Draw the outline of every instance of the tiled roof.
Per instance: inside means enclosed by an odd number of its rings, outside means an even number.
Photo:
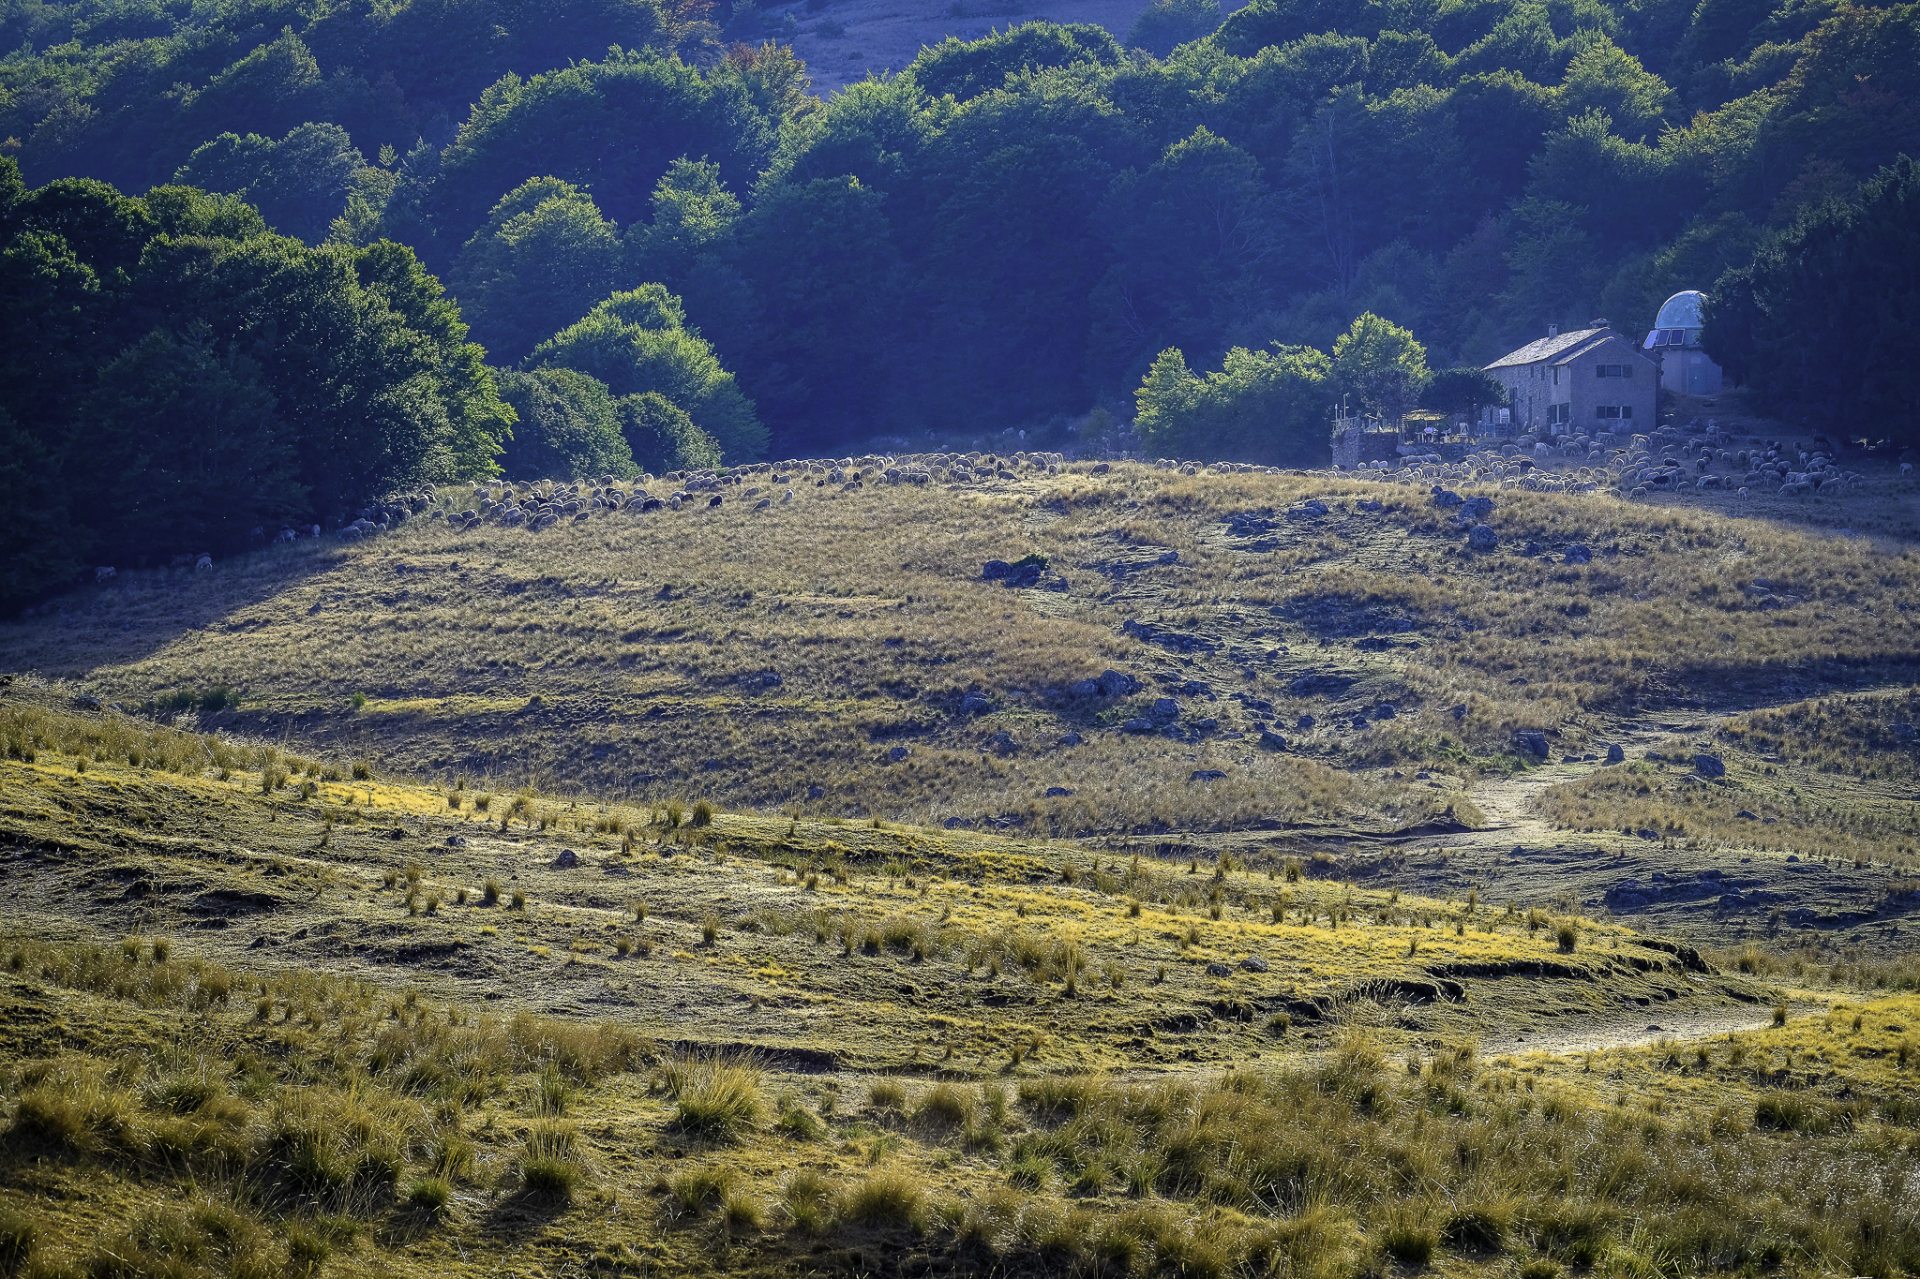
[[[1589,328],[1566,332],[1534,341],[1485,366],[1487,370],[1505,367],[1529,365],[1572,353],[1573,348],[1583,346],[1593,339],[1607,335],[1612,331],[1606,328]]]

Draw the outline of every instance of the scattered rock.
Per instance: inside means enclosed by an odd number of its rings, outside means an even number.
[[[1043,794],[1048,798],[1060,798],[1071,797],[1075,792],[1069,788],[1055,785],[1048,787]]]
[[[578,866],[578,856],[574,849],[563,848],[550,865],[560,869],[570,869]]]
[[[1476,524],[1470,530],[1468,536],[1468,545],[1471,550],[1481,553],[1491,552],[1499,546],[1499,535],[1487,524]]]
[[[1262,729],[1259,735],[1257,743],[1260,749],[1275,752],[1282,752],[1288,750],[1288,741],[1284,736],[1269,729]]]
[[[1611,764],[1617,764],[1625,762],[1625,752],[1621,746],[1616,743],[1608,745],[1606,753],[1606,763]]]
[[[1698,774],[1704,778],[1713,779],[1724,777],[1726,770],[1724,762],[1719,756],[1706,753],[1695,754],[1693,761]]]
[[[1212,961],[1207,964],[1205,969],[1206,975],[1217,978],[1231,976],[1233,969],[1226,963],[1219,961]]]
[[[1199,769],[1191,771],[1190,782],[1204,782],[1224,779],[1227,775],[1224,771],[1216,769]]]
[[[1244,970],[1249,972],[1263,974],[1270,971],[1268,963],[1261,957],[1257,955],[1250,955],[1240,961],[1240,967]]]
[[[959,713],[964,716],[976,716],[991,713],[994,709],[993,702],[986,694],[976,689],[967,691],[961,698],[958,705]]]
[[[897,745],[887,750],[886,757],[889,762],[898,763],[907,759],[911,754],[911,749],[904,745]]]
[[[1572,543],[1567,546],[1563,553],[1563,563],[1570,565],[1583,565],[1592,563],[1593,553],[1590,547],[1583,543]]]

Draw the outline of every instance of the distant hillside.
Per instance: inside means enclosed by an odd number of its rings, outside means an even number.
[[[1057,833],[1344,825],[1379,830],[1474,818],[1461,781],[1541,756],[1596,752],[1647,709],[1765,705],[1914,672],[1920,559],[1856,542],[1613,498],[1485,489],[1498,548],[1471,552],[1460,517],[1418,487],[1319,475],[1204,474],[1011,461],[913,480],[815,465],[744,472],[660,509],[612,511],[587,488],[542,500],[443,492],[431,517],[357,543],[303,541],[204,570],[126,574],[0,630],[0,669],[36,670],[129,705],[195,710],[207,724],[382,758],[419,773],[506,788],[527,780],[647,797],[711,795],[739,805]]]

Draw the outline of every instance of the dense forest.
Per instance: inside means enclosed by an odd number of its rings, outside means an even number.
[[[79,0],[5,0],[0,19],[0,149],[0,246],[10,358],[40,363],[6,372],[4,488],[73,489],[48,475],[98,464],[111,432],[188,418],[264,475],[255,514],[225,513],[205,538],[286,518],[333,519],[380,488],[490,470],[607,472],[824,451],[904,432],[975,438],[1012,426],[1043,434],[1143,415],[1142,437],[1186,450],[1302,461],[1342,378],[1333,348],[1362,316],[1418,337],[1420,369],[1479,364],[1547,328],[1607,315],[1632,332],[1678,287],[1733,287],[1710,341],[1779,403],[1832,414],[1832,398],[1764,354],[1793,330],[1789,287],[1762,287],[1823,239],[1810,229],[1912,180],[1899,157],[1920,152],[1920,6],[1792,0],[1260,0],[1218,21],[1193,2],[1156,4],[1128,46],[1099,28],[1038,23],[927,48],[908,68],[820,100],[786,47],[729,40],[730,15],[688,0]],[[403,333],[408,364],[381,367],[380,339],[353,346],[385,426],[335,416],[284,354],[277,293],[290,276],[330,297],[332,322]],[[1858,243],[1892,262],[1825,256],[1794,289],[1857,288],[1914,264],[1913,237],[1896,226]],[[396,431],[420,414],[418,439],[360,477],[337,477],[309,457],[352,430]],[[155,545],[144,531],[101,527],[82,559]],[[1911,335],[1915,290],[1907,287],[1877,320]],[[273,438],[252,449],[208,423],[245,420]],[[1247,430],[1262,402],[1298,430]],[[208,411],[182,414],[181,396],[229,396]]]

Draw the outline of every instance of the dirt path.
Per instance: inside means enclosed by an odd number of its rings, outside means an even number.
[[[1742,1004],[1734,1007],[1667,1011],[1630,1018],[1622,1017],[1591,1021],[1577,1028],[1559,1028],[1484,1039],[1479,1046],[1482,1055],[1488,1057],[1536,1053],[1560,1056],[1613,1049],[1641,1047],[1669,1041],[1693,1041],[1732,1033],[1763,1029],[1773,1023],[1772,1010]]]

